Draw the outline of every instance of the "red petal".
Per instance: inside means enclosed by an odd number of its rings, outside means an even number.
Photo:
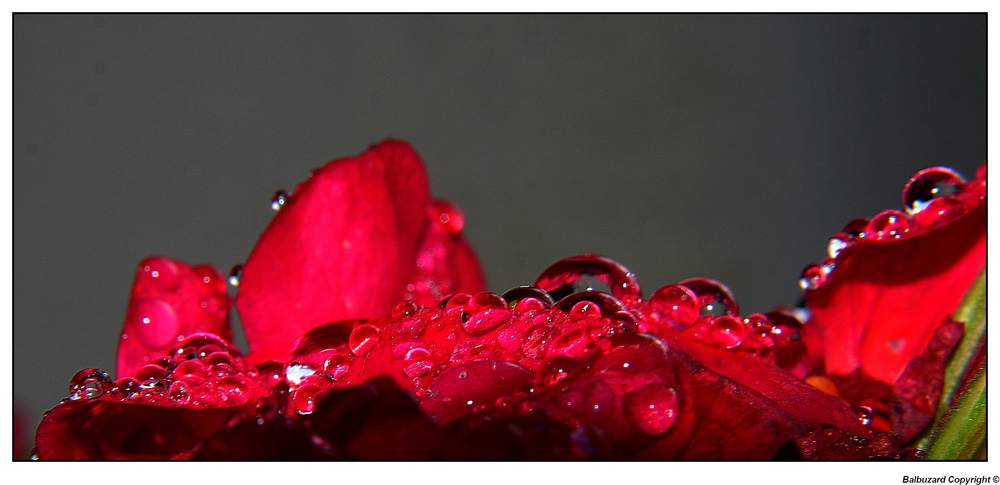
[[[985,202],[944,226],[921,234],[892,241],[859,242],[843,250],[836,260],[836,267],[826,282],[817,289],[806,293],[812,317],[805,332],[816,331],[823,344],[823,356],[826,373],[833,375],[848,375],[860,368],[871,377],[888,384],[894,383],[912,359],[923,352],[939,323],[951,314],[985,265],[986,247]]]
[[[228,317],[231,300],[226,291],[225,281],[216,269],[206,265],[192,267],[183,262],[160,256],[153,256],[142,261],[138,266],[130,297],[129,307],[120,339],[117,358],[117,376],[132,376],[138,368],[168,353],[186,336],[198,332],[207,332],[220,336],[228,341],[232,340]]]
[[[403,142],[388,140],[357,157],[335,160],[317,171],[291,194],[261,237],[244,266],[237,303],[254,361],[281,360],[295,339],[316,325],[344,319],[385,317],[407,291],[407,284],[418,284],[421,273],[417,265],[421,248],[435,247],[442,262],[433,272],[448,277],[451,291],[460,291],[465,284],[476,288],[477,279],[456,281],[455,273],[477,274],[478,265],[457,234],[444,241],[429,226],[428,213],[433,207],[422,162],[410,146]]]
[[[100,399],[96,400],[64,402],[45,415],[37,431],[36,444],[39,458],[45,460],[167,459],[192,450],[196,444],[222,428],[239,408],[220,408],[198,409],[139,404]]]

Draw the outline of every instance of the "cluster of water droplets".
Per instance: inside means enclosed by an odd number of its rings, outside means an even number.
[[[902,196],[904,210],[890,209],[881,212],[870,219],[858,218],[851,221],[828,241],[826,257],[818,264],[807,265],[801,272],[799,284],[803,290],[816,290],[830,277],[836,266],[837,258],[847,248],[863,241],[891,241],[915,236],[942,226],[957,218],[980,203],[986,196],[986,167],[984,163],[977,171],[976,178],[968,182],[958,171],[945,167],[934,167],[919,171],[905,185]]]
[[[138,267],[121,340],[135,339],[143,348],[150,350],[165,350],[184,339],[185,328],[221,328],[227,320],[230,299],[226,291],[226,284],[217,271],[209,265],[200,265],[189,268],[180,263],[165,257],[154,256],[143,260]]]
[[[245,404],[248,398],[246,369],[238,352],[222,339],[212,334],[194,334],[182,341],[174,351],[141,367],[131,376],[126,376],[113,380],[105,372],[95,368],[80,370],[71,381],[67,400],[74,401],[102,398],[127,402],[173,406],[198,407],[235,406]]]

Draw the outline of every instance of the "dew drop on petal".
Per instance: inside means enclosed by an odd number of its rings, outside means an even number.
[[[182,281],[179,267],[171,259],[155,256],[144,260],[139,264],[137,276],[137,288],[148,288],[166,292],[172,291],[178,288]]]
[[[822,268],[818,265],[814,264],[810,264],[805,267],[800,274],[799,285],[802,290],[814,290],[820,287],[824,281],[825,275]]]
[[[640,431],[645,434],[654,435],[660,434],[668,430],[676,421],[679,408],[679,398],[676,391],[672,388],[662,384],[654,383],[636,389],[626,394],[623,398],[623,404],[626,415],[631,423]]]
[[[739,316],[739,308],[733,295],[729,288],[725,285],[718,281],[706,278],[692,278],[678,283],[679,285],[684,286],[691,290],[698,298],[700,305],[700,314],[703,316],[721,316],[726,315],[735,316]]]
[[[70,394],[68,398],[71,400],[92,399],[99,397],[111,389],[114,383],[110,378],[107,373],[97,368],[85,368],[75,374],[71,381],[69,388]]]
[[[375,346],[378,341],[379,330],[375,326],[368,324],[361,324],[354,328],[351,333],[349,339],[349,345],[351,352],[358,356],[362,356],[366,354]]]
[[[546,308],[550,308],[555,304],[551,296],[546,292],[538,288],[531,286],[520,286],[509,290],[501,296],[507,302],[509,307],[518,312],[523,313],[534,310],[541,310]]]
[[[414,302],[407,299],[396,304],[391,311],[391,318],[395,319],[399,319],[412,316],[416,314],[420,307]]]
[[[872,218],[865,231],[865,238],[875,240],[889,240],[901,237],[910,229],[910,220],[906,214],[897,210],[890,209],[882,212]]]
[[[659,289],[651,296],[650,301],[654,317],[660,321],[666,323],[676,330],[683,330],[689,327],[699,318],[701,310],[698,296],[687,287],[679,285],[668,285]]]
[[[775,346],[774,336],[772,334],[772,325],[769,319],[764,315],[758,313],[754,313],[744,319],[744,326],[746,329],[746,334],[739,347],[754,350],[761,350],[768,349]]]
[[[311,414],[314,410],[316,402],[316,395],[320,392],[320,388],[313,384],[307,384],[296,389],[292,392],[291,401],[296,412],[301,415],[306,415]]]
[[[578,255],[561,260],[548,267],[537,279],[534,285],[550,294],[557,300],[579,290],[577,281],[590,277],[595,277],[607,284],[611,294],[626,304],[632,304],[641,301],[641,289],[635,275],[626,268],[615,261],[605,257],[596,255]]]
[[[828,257],[835,259],[840,253],[844,249],[853,243],[855,238],[845,233],[839,233],[835,235],[828,241],[827,250]]]
[[[569,356],[554,356],[544,360],[539,367],[537,372],[539,382],[543,385],[553,385],[565,379],[574,369],[580,365],[580,360]]]
[[[324,375],[328,378],[335,381],[341,379],[349,370],[351,360],[349,356],[341,353],[334,353],[324,361]]]
[[[505,350],[517,350],[521,348],[521,342],[523,338],[523,331],[516,325],[507,325],[497,333],[497,341]]]
[[[162,348],[174,342],[179,330],[180,322],[172,306],[165,301],[158,299],[142,299],[133,302],[129,312],[129,322],[135,330],[134,334],[143,346],[152,349]]]
[[[271,201],[271,207],[274,211],[278,211],[286,204],[288,197],[288,193],[283,190],[277,190],[273,195]]]
[[[243,265],[239,264],[233,266],[229,274],[228,279],[229,284],[234,287],[238,287],[240,279],[242,275]]]
[[[308,377],[316,374],[316,369],[309,364],[295,362],[286,367],[285,372],[285,377],[291,385],[296,386],[300,384]]]
[[[601,308],[596,304],[589,301],[581,301],[574,304],[570,310],[571,317],[579,319],[584,318],[601,318]]]
[[[960,193],[966,181],[958,172],[946,167],[932,167],[920,171],[909,180],[903,191],[903,202],[907,212],[912,215],[923,211],[934,200]]]
[[[719,347],[728,349],[738,347],[745,337],[746,333],[746,329],[742,321],[732,316],[725,315],[725,316],[716,317],[711,321],[708,333],[708,341]]]
[[[445,230],[446,234],[452,235],[456,235],[460,233],[464,226],[464,216],[461,210],[453,204],[444,200],[436,200],[431,210],[431,218],[441,225]]]
[[[943,197],[932,200],[917,213],[913,215],[915,225],[919,225],[922,229],[932,229],[952,220],[956,217],[964,212],[964,208],[962,202],[953,197]]]

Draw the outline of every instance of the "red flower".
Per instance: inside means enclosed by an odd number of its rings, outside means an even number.
[[[961,326],[944,320],[982,266],[984,176],[926,204],[940,216],[889,243],[907,217],[870,223],[863,240],[842,239],[846,246],[831,263],[837,268],[806,274],[813,320],[805,327],[787,310],[743,316],[726,286],[703,278],[662,287],[645,300],[635,275],[611,259],[588,254],[564,259],[545,270],[533,284],[500,294],[486,292],[476,257],[461,235],[462,216],[454,206],[431,200],[421,162],[407,144],[388,140],[356,158],[330,162],[290,194],[279,193],[274,204],[280,209],[241,270],[237,303],[252,352],[245,358],[228,343],[227,300],[217,271],[156,257],[141,262],[119,352],[118,381],[95,369],[82,370],[71,382],[71,396],[44,417],[36,438],[40,458],[349,459],[626,459],[913,458],[914,452],[899,447],[926,424],[938,398],[943,361],[961,334]],[[866,265],[897,263],[887,253],[932,270],[869,270]],[[962,253],[936,264],[915,263],[944,248]],[[910,297],[925,318],[919,322],[893,303]],[[890,359],[878,359],[886,342],[896,350]],[[864,315],[855,310],[857,301],[870,302]],[[589,284],[606,284],[608,292],[590,290]],[[888,307],[879,294],[893,294]],[[875,415],[891,408],[886,420]]]

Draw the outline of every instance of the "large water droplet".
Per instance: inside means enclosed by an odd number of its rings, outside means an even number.
[[[856,218],[848,222],[844,227],[841,232],[850,236],[860,238],[865,238],[865,231],[869,224],[870,220],[861,216],[860,218]]]
[[[511,324],[500,330],[497,335],[497,341],[503,349],[515,351],[521,348],[521,342],[523,338],[523,332],[517,325]]]
[[[316,402],[317,395],[321,390],[318,386],[311,384],[307,384],[293,391],[290,399],[294,408],[299,415],[306,415],[310,414],[314,411]]]
[[[661,322],[669,325],[676,330],[682,331],[688,328],[699,318],[701,310],[698,296],[686,286],[676,285],[668,285],[657,290],[650,298],[650,302],[654,318]]]
[[[341,353],[334,353],[328,357],[324,363],[324,375],[328,378],[335,381],[344,377],[349,370],[351,360],[349,356]]]
[[[390,315],[392,319],[400,319],[409,317],[415,315],[421,307],[414,302],[409,300],[403,300],[396,304],[391,311]]]
[[[663,433],[672,427],[677,418],[680,402],[677,392],[672,388],[662,384],[654,383],[641,387],[630,392],[623,397],[623,404],[626,415],[631,423],[644,434],[655,435]]]
[[[881,240],[886,240],[895,239],[903,236],[910,229],[910,220],[906,214],[897,210],[890,209],[882,212],[871,219],[865,232],[866,239]]]
[[[917,213],[913,217],[916,224],[923,228],[928,229],[937,227],[952,220],[963,213],[965,209],[961,201],[953,197],[943,197],[932,200]]]
[[[139,264],[136,278],[137,280],[137,290],[144,291],[147,289],[155,289],[161,291],[169,292],[174,290],[179,287],[182,280],[179,268],[175,262],[167,258],[161,257],[148,257]]]
[[[133,301],[130,307],[128,320],[134,329],[134,333],[144,347],[155,349],[163,348],[174,342],[178,334],[180,324],[175,312],[170,304],[165,301],[157,299],[142,299]]]
[[[834,259],[839,255],[841,251],[855,242],[856,238],[845,233],[838,233],[829,239],[827,249],[828,257]]]
[[[273,195],[271,201],[271,207],[274,211],[278,211],[286,204],[288,197],[288,193],[283,190],[277,190]]]
[[[725,285],[718,281],[706,278],[691,278],[683,281],[677,284],[686,287],[692,291],[698,298],[700,305],[700,314],[703,316],[720,316],[724,315],[739,316],[739,308],[733,295],[729,288]]]
[[[746,334],[746,329],[742,321],[732,316],[724,315],[726,316],[715,317],[710,324],[707,337],[709,342],[719,347],[728,349],[738,347],[743,340]]]
[[[369,324],[361,324],[354,328],[351,333],[349,339],[349,346],[351,350],[355,355],[362,356],[366,354],[377,344],[378,340],[379,329]]]
[[[960,174],[950,168],[942,167],[934,167],[922,170],[913,176],[906,185],[903,191],[903,200],[904,206],[909,214],[916,214],[927,208],[933,200],[960,193],[966,181]]]
[[[555,263],[541,273],[534,285],[552,295],[554,299],[558,300],[575,291],[574,284],[579,280],[588,276],[597,277],[610,287],[611,294],[627,305],[641,301],[641,289],[635,275],[626,268],[615,261],[602,256],[586,254],[566,258]]]
[[[68,398],[71,400],[92,399],[99,397],[112,388],[113,382],[110,378],[107,373],[97,368],[86,368],[76,373],[72,379],[69,388],[70,393]]]
[[[508,302],[508,306],[519,313],[525,313],[529,311],[550,308],[554,305],[554,302],[548,293],[538,288],[531,286],[520,286],[509,290],[502,295],[503,300]]]
[[[295,362],[286,367],[285,372],[285,376],[288,382],[293,386],[297,386],[303,382],[307,378],[316,374],[316,369],[307,364]]]

